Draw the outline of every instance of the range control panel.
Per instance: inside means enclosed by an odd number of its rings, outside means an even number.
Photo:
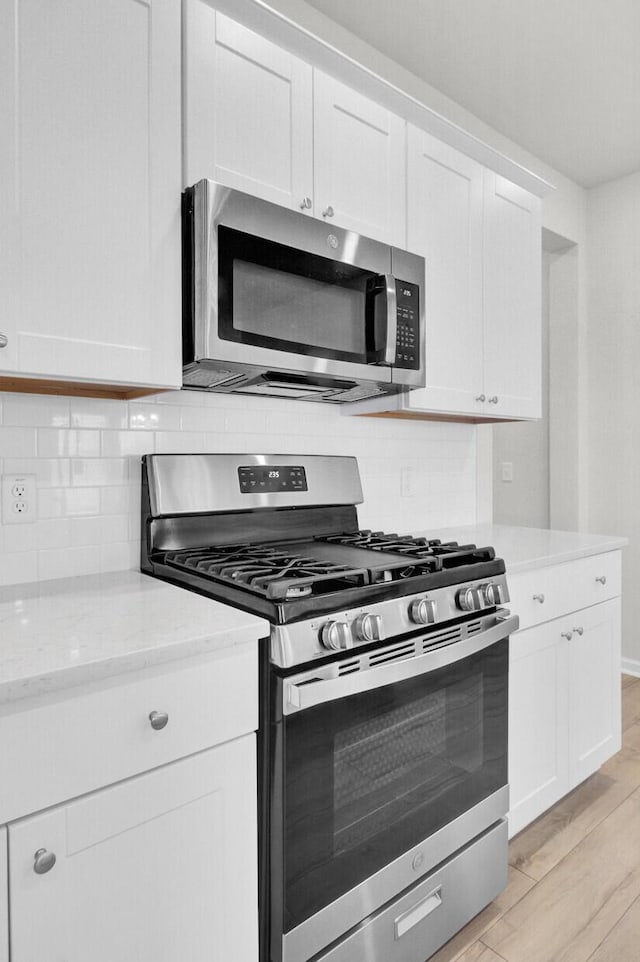
[[[238,468],[239,483],[241,492],[250,494],[274,492],[299,492],[308,490],[305,469],[301,466],[267,465],[269,466],[242,466]]]
[[[420,321],[419,286],[412,283],[396,280],[397,321],[396,352],[395,367],[418,370],[420,366],[420,335],[419,331]]]

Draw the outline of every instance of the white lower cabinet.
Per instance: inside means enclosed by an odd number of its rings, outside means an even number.
[[[11,962],[87,962],[176,962],[179,958],[193,962],[258,962],[255,734],[243,737],[9,825],[11,946]]]
[[[511,638],[509,698],[509,731],[510,836],[514,835],[596,770],[621,747],[620,690],[621,651],[620,646],[620,598],[616,597],[530,627],[525,627]],[[527,592],[548,600],[544,593],[535,591],[540,577],[527,574]],[[591,560],[576,562],[577,574],[593,566]]]

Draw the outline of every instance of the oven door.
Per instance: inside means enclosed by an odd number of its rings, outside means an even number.
[[[272,725],[271,884],[271,960],[302,962],[323,949],[504,816],[508,808],[507,765],[508,635],[517,628],[518,619],[500,611],[475,622],[457,626],[462,640],[438,645],[437,633],[381,647],[380,653],[369,653],[296,675],[272,679],[277,711]]]

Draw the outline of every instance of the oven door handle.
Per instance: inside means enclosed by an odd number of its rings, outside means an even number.
[[[487,648],[512,634],[519,627],[519,618],[502,608],[493,626],[480,634],[438,648],[421,655],[403,659],[365,670],[330,679],[315,678],[307,672],[303,678],[284,680],[283,703],[283,713],[287,715],[355,694],[359,694],[428,673],[458,662]]]

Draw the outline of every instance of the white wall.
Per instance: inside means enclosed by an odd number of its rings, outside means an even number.
[[[37,479],[37,523],[22,525],[0,524],[0,585],[138,567],[140,530],[140,454],[154,452],[210,452],[324,453],[357,456],[363,480],[364,503],[358,513],[362,526],[400,532],[472,523],[476,520],[476,428],[470,425],[343,417],[335,407],[297,402],[177,392],[133,402],[5,394],[0,394],[0,473],[33,473]],[[418,494],[410,497],[401,496],[402,468],[414,469]]]
[[[640,177],[640,172],[590,191],[588,231],[590,275],[589,286],[589,382],[587,415],[589,428],[589,487],[588,526],[595,532],[626,534],[632,540],[624,554],[623,577],[623,656],[636,662],[636,670],[640,671],[640,636],[637,627],[640,616],[640,598],[637,587],[640,576]]]

